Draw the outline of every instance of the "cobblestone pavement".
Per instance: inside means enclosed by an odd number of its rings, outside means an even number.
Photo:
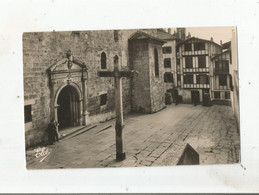
[[[233,116],[231,107],[214,105],[210,107],[195,106],[186,104],[176,105],[171,105],[157,113],[144,115],[142,114],[130,114],[126,116],[124,132],[126,159],[120,162],[115,161],[115,139],[114,120],[99,124],[94,128],[77,136],[62,140],[54,145],[46,147],[50,154],[35,159],[35,150],[27,150],[26,154],[27,164],[27,168],[31,169],[50,168],[75,168],[98,167],[144,166],[154,166],[175,165],[176,153],[183,143],[189,143],[199,154],[200,164],[222,164],[235,163],[239,162],[240,142],[240,138],[237,132],[237,127]],[[102,129],[112,124],[112,126],[102,131]]]

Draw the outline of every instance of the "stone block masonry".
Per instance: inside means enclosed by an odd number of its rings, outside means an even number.
[[[50,119],[51,98],[49,80],[48,74],[46,70],[52,65],[65,58],[68,50],[72,51],[75,58],[85,63],[88,69],[88,79],[86,84],[87,94],[86,110],[89,112],[89,116],[104,113],[111,113],[114,109],[114,88],[112,79],[105,80],[97,76],[97,72],[100,68],[101,53],[105,51],[107,58],[107,69],[113,69],[113,58],[116,54],[121,58],[120,45],[114,41],[113,29],[108,31],[96,31],[74,32],[57,32],[23,33],[23,40],[24,84],[24,101],[34,100],[35,104],[31,105],[32,123],[31,129],[26,129],[26,145],[27,147],[46,141],[46,129]],[[100,108],[100,92],[107,93],[107,102],[106,109],[102,110]],[[125,85],[124,97],[128,99],[130,94],[129,85],[127,88],[128,81],[125,81],[124,87]],[[130,108],[128,105],[131,101],[125,100],[126,106],[125,104],[126,111],[129,112]],[[105,114],[104,117],[110,117]]]
[[[97,31],[85,31],[55,32],[45,32],[25,33],[23,34],[24,92],[24,102],[33,102],[24,105],[28,107],[29,120],[25,124],[26,148],[47,141],[46,128],[60,106],[53,101],[58,98],[56,92],[60,90],[67,83],[67,78],[61,79],[60,75],[65,75],[66,64],[62,65],[58,72],[54,72],[57,79],[58,79],[54,85],[52,84],[47,70],[54,65],[59,63],[67,59],[67,53],[70,49],[73,55],[73,58],[86,65],[87,71],[86,81],[82,81],[78,73],[71,74],[71,84],[77,88],[77,92],[72,93],[81,93],[73,96],[73,105],[80,105],[80,107],[70,107],[76,115],[81,115],[73,122],[77,124],[82,124],[82,118],[86,119],[85,123],[88,124],[94,122],[104,121],[114,117],[114,82],[113,78],[101,78],[96,74],[101,68],[101,54],[104,52],[106,56],[106,70],[113,70],[114,64],[114,56],[117,55],[119,59],[119,64],[127,71],[130,67],[130,58],[128,48],[128,40],[137,30],[118,30],[118,41],[115,37],[115,31],[111,30]],[[132,79],[123,78],[123,105],[124,113],[129,113],[132,109]],[[101,105],[101,94],[107,94],[105,105]],[[142,30],[154,36],[156,35],[156,29]]]

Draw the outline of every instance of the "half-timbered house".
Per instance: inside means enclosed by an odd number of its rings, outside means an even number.
[[[177,86],[179,90],[179,95],[181,95],[183,103],[193,103],[195,98],[198,103],[205,103],[205,97],[209,102],[211,94],[211,90],[210,92],[213,76],[212,71],[212,67],[211,58],[218,54],[222,52],[222,46],[214,42],[213,43],[213,39],[209,40],[202,39],[194,37],[189,38],[181,42],[177,45]]]

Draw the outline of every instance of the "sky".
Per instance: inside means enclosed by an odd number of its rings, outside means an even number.
[[[196,37],[209,40],[213,37],[213,41],[219,44],[221,39],[223,43],[230,41],[232,34],[232,28],[236,29],[234,28],[236,27],[229,26],[227,27],[198,27],[186,28],[186,37],[188,34],[188,32],[190,32],[192,37]],[[171,28],[171,29],[172,34],[175,30],[176,32],[176,28]]]

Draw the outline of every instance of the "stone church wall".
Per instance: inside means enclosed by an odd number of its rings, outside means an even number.
[[[151,112],[156,112],[160,110],[165,107],[165,86],[166,88],[164,81],[164,73],[163,56],[162,49],[161,45],[156,44],[152,43],[149,43],[149,56],[150,65],[149,69],[150,73],[150,89],[151,103],[152,107]],[[155,75],[154,50],[157,49],[158,53],[159,73],[159,77],[156,77]]]
[[[26,148],[46,141],[47,137],[46,129],[51,119],[51,97],[49,81],[47,70],[52,65],[65,58],[68,50],[71,50],[75,58],[85,63],[88,69],[88,78],[86,82],[86,101],[85,108],[88,113],[86,120],[86,124],[107,120],[115,116],[114,109],[115,105],[114,90],[114,78],[101,78],[96,74],[101,68],[101,53],[105,51],[107,59],[107,70],[113,70],[113,57],[118,54],[119,60],[119,64],[121,64],[123,69],[127,70],[129,66],[128,39],[136,30],[119,30],[117,42],[114,37],[114,30],[95,31],[49,32],[25,33],[23,35],[24,91],[24,100],[25,106],[31,106],[31,121],[24,124],[25,128]],[[132,100],[131,87],[132,84],[130,79],[122,78],[123,88],[123,101],[124,113],[130,113]],[[107,93],[107,102],[105,106],[100,106],[100,95]],[[142,30],[154,36],[157,30],[152,29]]]
[[[88,79],[86,87],[86,99],[88,100],[86,103],[86,109],[89,113],[89,120],[94,120],[94,115],[99,115],[98,120],[105,120],[112,117],[115,103],[114,100],[114,82],[113,78],[99,78],[97,73],[100,68],[101,53],[105,51],[107,58],[107,69],[113,70],[113,56],[118,55],[121,60],[121,46],[114,39],[114,33],[113,29],[108,31],[94,31],[72,32],[55,32],[23,33],[23,51],[24,73],[24,100],[26,104],[31,105],[32,121],[25,125],[26,146],[31,146],[47,140],[46,131],[47,126],[50,121],[50,92],[48,75],[46,71],[49,67],[65,57],[68,50],[72,51],[75,58],[84,62],[88,69]],[[129,99],[130,99],[128,90],[129,88],[129,81],[125,80],[123,84],[126,90],[123,93],[124,98],[126,98],[125,104],[126,112],[130,111]],[[107,93],[107,103],[106,108],[101,109],[100,104],[100,95],[103,93]]]
[[[138,71],[138,76],[134,76],[132,90],[132,110],[136,112],[150,113],[151,111],[150,89],[149,72],[149,61],[148,46],[148,42],[146,41],[132,41],[130,44],[130,55],[132,68],[137,71]]]

